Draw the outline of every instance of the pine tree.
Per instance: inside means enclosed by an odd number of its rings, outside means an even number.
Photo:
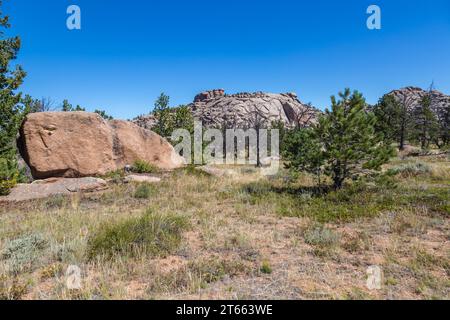
[[[61,107],[61,111],[66,112],[76,112],[80,111],[84,112],[87,110],[79,105],[78,105],[75,107],[72,106],[67,99],[64,99]]]
[[[63,112],[68,112],[72,110],[72,106],[69,102],[68,100],[63,100],[62,107],[63,108],[61,108]]]
[[[413,121],[411,127],[411,137],[420,143],[422,149],[428,149],[430,144],[439,134],[439,125],[438,120],[431,108],[432,102],[432,87],[430,87],[430,91],[425,95],[421,99],[419,104],[413,112]]]
[[[434,141],[436,145],[440,148],[444,148],[450,144],[450,101],[447,101],[447,102],[437,113],[438,128],[436,136],[434,137]]]
[[[173,120],[170,122],[173,122],[173,129],[185,129],[192,133],[194,132],[194,119],[191,111],[188,106],[184,105],[179,105],[181,106],[176,107],[173,114]],[[172,132],[169,133],[172,134]]]
[[[374,106],[373,111],[377,119],[375,126],[376,131],[382,133],[386,143],[394,142],[398,143],[399,149],[403,149],[407,134],[408,123],[410,119],[409,115],[405,107],[392,95],[385,95],[380,100],[377,105]]]
[[[160,135],[164,137],[170,136],[173,130],[173,122],[172,124],[173,119],[169,105],[169,100],[170,100],[169,96],[168,96],[163,93],[161,93],[154,105],[154,114],[158,122],[157,126],[153,130]]]
[[[283,145],[281,153],[283,157],[287,162],[286,167],[294,172],[304,171],[316,175],[318,180],[318,184],[320,185],[320,178],[323,171],[324,159],[320,141],[313,128],[297,128],[286,133],[283,141]]]
[[[106,113],[107,112],[103,110],[99,110],[97,109],[93,112],[96,113],[102,117],[103,119],[108,120],[113,120],[114,118]]]
[[[5,33],[4,29],[8,29],[10,26],[8,16],[3,16],[1,9],[2,1],[0,1],[0,194],[7,194],[10,188],[14,185],[18,175],[15,140],[20,126],[27,111],[21,102],[21,94],[16,92],[20,85],[21,85],[26,74],[20,66],[16,66],[12,70],[9,63],[17,57],[21,44],[20,37],[5,38]]]
[[[324,169],[326,174],[332,176],[334,188],[341,188],[345,179],[348,178],[364,169],[379,169],[381,165],[387,162],[394,152],[390,146],[383,142],[383,135],[375,133],[376,118],[374,114],[366,111],[366,105],[365,100],[361,94],[356,91],[351,94],[348,88],[344,92],[339,94],[341,99],[337,101],[334,96],[331,97],[332,105],[331,110],[326,110],[325,115],[320,118],[318,124],[315,128],[315,133],[320,142],[320,146],[325,164]]]

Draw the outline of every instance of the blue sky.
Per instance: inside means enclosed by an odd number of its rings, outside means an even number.
[[[163,91],[170,96],[172,105],[191,102],[196,94],[207,89],[222,88],[228,93],[247,91],[296,92],[301,100],[323,108],[329,105],[329,96],[347,87],[360,90],[371,103],[390,90],[409,85],[427,87],[433,79],[438,89],[450,95],[450,0],[421,0],[417,1],[395,0],[288,1],[244,0],[210,1],[202,0],[69,0],[5,0],[3,11],[11,16],[12,28],[10,33],[21,35],[22,47],[18,61],[29,74],[21,90],[37,98],[49,97],[57,104],[66,98],[91,110],[98,108],[104,109],[117,118],[130,118],[150,111],[157,96]],[[69,31],[66,27],[66,8],[73,3],[80,6],[82,14],[82,31]],[[366,9],[371,4],[380,5],[382,12],[382,30],[371,31],[366,28]]]

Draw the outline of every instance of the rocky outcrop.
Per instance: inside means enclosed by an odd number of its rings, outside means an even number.
[[[151,130],[157,125],[158,121],[156,117],[152,114],[148,114],[146,115],[141,115],[135,118],[132,122],[142,128],[149,130]]]
[[[398,101],[407,107],[410,112],[413,112],[416,108],[420,106],[422,98],[428,94],[430,94],[431,100],[431,109],[436,115],[440,116],[444,113],[449,111],[450,105],[450,96],[442,93],[436,90],[431,91],[427,91],[420,88],[414,87],[406,87],[398,90],[391,91],[388,95],[391,95],[395,97],[397,101]]]
[[[213,90],[197,95],[194,101],[190,106],[193,112],[195,118],[200,119],[206,127],[247,128],[254,127],[256,122],[263,122],[265,126],[270,126],[273,121],[279,121],[283,122],[285,126],[290,127],[297,125],[303,126],[315,121],[319,112],[318,110],[301,102],[295,93],[275,94],[259,92],[255,93],[241,93],[230,95],[226,95],[223,90]]]
[[[296,93],[276,94],[259,92],[253,93],[242,93],[227,95],[223,89],[215,89],[217,90],[206,91],[196,95],[193,102],[188,106],[192,111],[194,118],[201,120],[204,126],[212,128],[247,128],[254,127],[257,121],[265,126],[270,126],[273,121],[280,121],[287,127],[293,127],[297,125],[304,126],[309,124],[315,122],[320,111],[312,106],[304,104],[298,99]],[[134,119],[133,122],[143,128],[151,129],[157,124],[157,120],[151,113],[150,115],[140,116]]]
[[[137,160],[144,160],[162,169],[173,169],[183,165],[184,161],[167,141],[155,133],[139,127],[133,123],[119,120],[107,121],[95,113],[79,112],[45,112],[41,113],[34,113],[27,116],[20,130],[19,149],[24,159],[31,169],[33,177],[37,179],[43,179],[51,177],[61,177],[72,178],[102,175],[114,170],[121,169]]]
[[[213,99],[218,98],[224,97],[225,95],[225,91],[222,89],[215,89],[217,90],[212,90],[203,92],[195,96],[194,101],[194,103],[199,103],[204,101]]]
[[[132,174],[125,177],[124,181],[128,183],[130,182],[143,183],[156,183],[161,182],[161,179],[162,178],[145,175]]]
[[[67,195],[79,192],[95,192],[104,190],[108,188],[107,183],[102,179],[90,177],[83,178],[52,178],[44,180],[37,180],[30,184],[19,184],[15,187],[14,187],[9,195],[5,197],[0,197],[0,203],[6,203],[27,201],[46,198],[58,195]]]

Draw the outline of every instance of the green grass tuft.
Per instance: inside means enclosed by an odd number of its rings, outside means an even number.
[[[150,198],[151,195],[155,193],[155,187],[147,183],[141,183],[143,184],[139,184],[134,193],[134,198],[139,199],[146,199]]]
[[[137,160],[133,165],[133,169],[132,167],[133,172],[142,174],[145,173],[158,173],[159,171],[159,169],[155,166],[143,160]]]
[[[88,246],[87,250],[89,259],[99,256],[104,256],[107,258],[111,258],[118,254],[134,256],[141,254],[145,254],[156,257],[165,256],[172,253],[177,250],[180,244],[182,236],[182,232],[188,227],[189,223],[187,217],[176,214],[169,214],[165,215],[157,214],[148,211],[141,217],[131,218],[115,223],[102,225],[93,236],[88,239]]]
[[[260,268],[260,271],[265,274],[271,274],[273,272],[272,267],[271,267],[269,262],[267,261],[263,261],[263,262]]]

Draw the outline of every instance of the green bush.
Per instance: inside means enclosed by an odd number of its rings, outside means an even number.
[[[31,234],[7,242],[3,250],[0,255],[1,260],[5,260],[9,272],[15,274],[26,271],[32,270],[37,260],[39,259],[41,251],[48,246],[48,241],[44,237],[39,234]]]
[[[105,224],[98,229],[88,240],[88,258],[92,259],[97,256],[102,255],[108,258],[112,258],[117,254],[127,254],[134,256],[143,253],[152,256],[164,256],[174,252],[180,245],[182,233],[189,225],[187,217],[176,214],[166,214],[168,215],[156,214],[148,211],[141,217],[132,218],[114,223]]]
[[[10,161],[1,157],[0,162],[0,196],[4,196],[9,194],[11,190],[17,183],[19,176],[19,172],[16,165],[15,161]]]
[[[159,171],[157,167],[143,160],[137,160],[133,165],[133,172],[138,173],[156,173]]]
[[[5,180],[0,180],[0,196],[5,196],[9,194],[11,190],[17,183],[16,178],[11,178],[13,179]]]
[[[413,162],[415,163],[411,163],[403,164],[399,166],[392,168],[388,171],[389,174],[405,176],[415,176],[419,175],[430,174],[432,171],[431,167],[428,164],[420,162]]]
[[[119,170],[111,171],[105,174],[102,178],[110,180],[113,183],[117,184],[122,182],[125,176],[125,171],[120,169]]]
[[[147,183],[141,183],[136,189],[134,195],[135,198],[140,199],[147,199],[153,194],[155,190],[153,186]]]
[[[322,225],[317,225],[308,229],[304,234],[304,238],[306,243],[310,245],[324,248],[331,247],[335,246],[339,241],[339,236],[333,231],[329,229]]]

